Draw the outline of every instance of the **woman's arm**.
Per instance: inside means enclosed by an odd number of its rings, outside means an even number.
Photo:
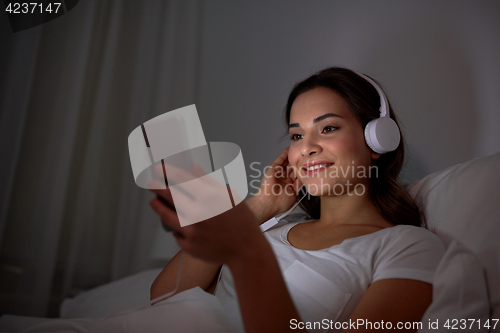
[[[185,251],[195,257],[214,264],[226,263],[233,276],[246,332],[251,333],[271,332],[275,333],[291,331],[290,320],[299,318],[284,281],[278,264],[270,245],[258,227],[256,219],[246,204],[242,203],[224,213],[199,223],[195,223],[180,228],[178,222],[169,217],[170,211],[162,204],[153,200],[152,207],[164,220],[167,225],[180,231],[174,233],[178,243]],[[204,196],[203,200],[211,200],[203,193],[189,193],[194,196]]]
[[[233,276],[237,293],[245,329],[247,333],[257,332],[262,333],[270,333],[293,332],[290,325],[292,318],[301,321],[298,313],[294,306],[285,283],[279,266],[271,247],[265,238],[260,235],[253,242],[257,245],[250,250],[242,253],[228,264]]]
[[[432,302],[432,285],[428,283],[420,281],[408,279],[382,279],[371,284],[356,307],[350,318],[351,322],[361,321],[381,324],[383,320],[385,327],[389,321],[392,325],[392,329],[405,332],[415,332],[422,326],[418,326],[426,310]],[[345,329],[341,332],[368,332],[375,331],[375,328],[370,329],[369,325],[361,325],[354,329]],[[398,325],[404,325],[399,329]],[[427,323],[421,323],[421,325],[425,325]],[[404,327],[405,323],[408,327]]]
[[[184,252],[184,256],[182,264],[179,285],[175,294],[198,286],[202,289],[209,292],[217,277],[221,266],[216,264],[208,263],[192,256]],[[150,294],[150,299],[152,300],[174,290],[177,280],[179,266],[182,250],[174,256],[156,278],[151,287]]]

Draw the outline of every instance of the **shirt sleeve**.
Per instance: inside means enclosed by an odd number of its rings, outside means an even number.
[[[432,284],[434,273],[445,251],[444,246],[439,238],[427,229],[409,226],[404,228],[399,232],[385,239],[382,246],[376,254],[374,259],[374,271],[372,283],[378,280],[397,278],[418,280]]]

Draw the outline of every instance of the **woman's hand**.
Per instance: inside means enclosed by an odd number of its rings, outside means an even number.
[[[288,146],[266,171],[261,181],[259,190],[256,194],[246,201],[248,206],[253,213],[260,224],[276,215],[285,211],[291,207],[297,199],[298,193],[302,185],[296,176],[296,171],[290,164],[288,160]]]
[[[194,170],[194,177],[179,169],[168,165],[167,172],[169,179],[180,185],[166,186],[166,190],[152,189],[152,191],[166,201],[168,205],[163,204],[159,199],[152,199],[150,204],[154,211],[161,217],[163,224],[176,230],[174,234],[179,245],[189,254],[209,262],[220,264],[224,263],[228,264],[237,258],[243,258],[251,256],[251,252],[263,242],[267,242],[260,231],[253,215],[246,203],[241,203],[233,208],[230,203],[227,211],[207,219],[202,218],[208,210],[223,211],[224,203],[229,198],[227,186],[218,182],[209,175],[205,175],[200,167],[196,166]],[[181,183],[186,179],[197,179],[196,186],[192,186],[188,183]],[[152,180],[150,188],[159,187],[154,185]],[[175,197],[175,210],[173,209]]]

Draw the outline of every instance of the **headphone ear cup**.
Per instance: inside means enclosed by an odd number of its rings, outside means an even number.
[[[373,120],[368,123],[365,128],[364,134],[366,143],[374,152],[382,154],[395,150],[399,146],[400,140],[400,134],[399,129],[397,125],[394,120],[388,117],[382,117]]]
[[[364,133],[366,145],[367,144],[371,150],[378,153],[377,149],[372,143],[372,141],[370,135],[370,128],[377,119],[370,121],[365,127]]]

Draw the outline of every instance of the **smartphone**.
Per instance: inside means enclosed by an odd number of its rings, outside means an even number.
[[[157,199],[158,199],[164,204],[171,209],[175,211],[176,211],[174,206],[172,205],[167,201],[161,197],[162,196],[157,195]],[[163,229],[168,232],[173,232],[177,230],[167,225],[162,221],[161,220],[163,228]]]

